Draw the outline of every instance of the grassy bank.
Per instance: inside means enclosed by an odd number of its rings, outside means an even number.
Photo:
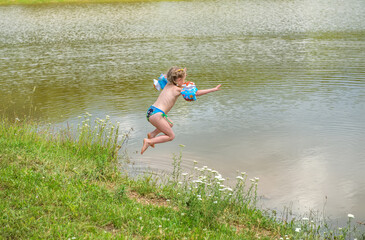
[[[20,5],[43,4],[63,3],[81,3],[79,4],[86,3],[123,3],[142,2],[152,2],[163,1],[161,0],[0,0],[0,6],[3,5]],[[179,1],[177,0],[168,0],[171,1]]]
[[[280,223],[255,207],[258,178],[247,181],[245,172],[237,177],[237,185],[231,188],[224,184],[225,180],[217,171],[204,167],[195,166],[189,173],[180,171],[181,155],[176,155],[173,159],[174,172],[169,176],[156,178],[149,175],[136,179],[130,178],[121,172],[117,152],[123,143],[125,138],[119,133],[118,126],[110,123],[109,119],[97,119],[91,124],[90,115],[86,115],[78,127],[54,131],[49,127],[41,126],[18,119],[13,120],[5,119],[0,120],[0,238],[7,239],[162,239],[273,239],[316,238],[320,236],[317,230],[317,226],[313,227],[306,223],[300,226],[303,230],[295,231],[298,226],[294,221],[286,224]],[[352,230],[345,229],[338,239],[345,239]],[[333,237],[335,233],[331,233],[328,237]]]
[[[241,219],[225,219],[223,213],[221,217],[212,212],[196,211],[199,199],[189,199],[190,206],[178,200],[176,190],[172,186],[161,188],[150,176],[137,180],[132,180],[122,175],[119,169],[115,151],[121,140],[116,143],[117,127],[110,133],[111,127],[106,124],[107,120],[100,120],[96,129],[85,119],[76,136],[72,136],[68,129],[54,133],[50,128],[40,127],[17,120],[2,120],[0,128],[0,203],[1,215],[0,219],[1,237],[10,239],[49,238],[71,239],[76,238],[108,238],[161,239],[165,238],[180,239],[184,238],[193,239],[209,238],[217,239],[254,238],[258,235],[269,236],[277,236],[278,232],[257,217],[249,221]],[[266,224],[268,229],[259,227]]]

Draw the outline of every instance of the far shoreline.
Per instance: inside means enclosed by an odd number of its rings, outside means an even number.
[[[176,1],[182,1],[180,0],[1,0],[0,2],[0,6],[24,5],[36,5],[57,4],[83,4],[102,3],[143,3],[156,2],[167,1],[171,2]]]

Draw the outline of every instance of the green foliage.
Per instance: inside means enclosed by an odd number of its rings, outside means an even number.
[[[193,169],[188,173],[181,170],[182,152],[173,159],[173,176],[165,176],[148,174],[136,179],[122,175],[118,165],[118,152],[129,133],[120,136],[118,128],[109,122],[108,116],[104,121],[97,119],[90,125],[89,114],[85,115],[82,122],[75,131],[70,127],[55,131],[51,127],[17,119],[13,121],[2,118],[0,122],[0,238],[9,239],[182,239],[269,239],[289,238],[294,239],[340,239],[353,238],[355,231],[351,217],[347,228],[323,233],[324,225],[315,225],[313,220],[291,221],[287,224],[283,224],[265,212],[256,208],[258,178],[251,179],[247,185],[247,173],[241,173],[237,178],[236,186],[232,188],[225,184],[225,180],[218,172],[205,166],[200,168],[194,163]],[[163,205],[156,203],[144,204],[128,195],[130,191],[138,192],[140,198],[163,201]]]
[[[150,176],[134,180],[122,175],[118,167],[117,152],[123,144],[125,137],[118,137],[117,127],[113,127],[98,119],[94,122],[97,127],[91,126],[84,116],[80,118],[84,121],[75,131],[71,128],[55,130],[50,127],[28,121],[2,119],[0,123],[0,225],[1,229],[0,238],[11,239],[69,239],[76,238],[107,239],[111,238],[122,239],[140,238],[145,239],[151,238],[155,239],[210,238],[217,239],[221,238],[240,239],[239,235],[226,224],[207,227],[193,216],[188,215],[187,211],[154,205],[146,205],[128,197],[129,188],[136,189],[142,194],[147,195],[162,196],[163,192],[155,180]]]

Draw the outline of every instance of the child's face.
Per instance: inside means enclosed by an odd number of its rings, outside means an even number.
[[[182,78],[178,78],[177,81],[178,86],[181,86],[185,83],[186,75]]]

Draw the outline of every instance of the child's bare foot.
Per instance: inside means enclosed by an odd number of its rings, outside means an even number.
[[[147,149],[150,145],[148,142],[148,139],[145,138],[143,141],[143,146],[141,150],[141,154],[143,154]]]
[[[151,134],[149,132],[147,135],[148,139],[152,139]],[[154,148],[155,146],[155,144],[151,144],[150,146]]]

